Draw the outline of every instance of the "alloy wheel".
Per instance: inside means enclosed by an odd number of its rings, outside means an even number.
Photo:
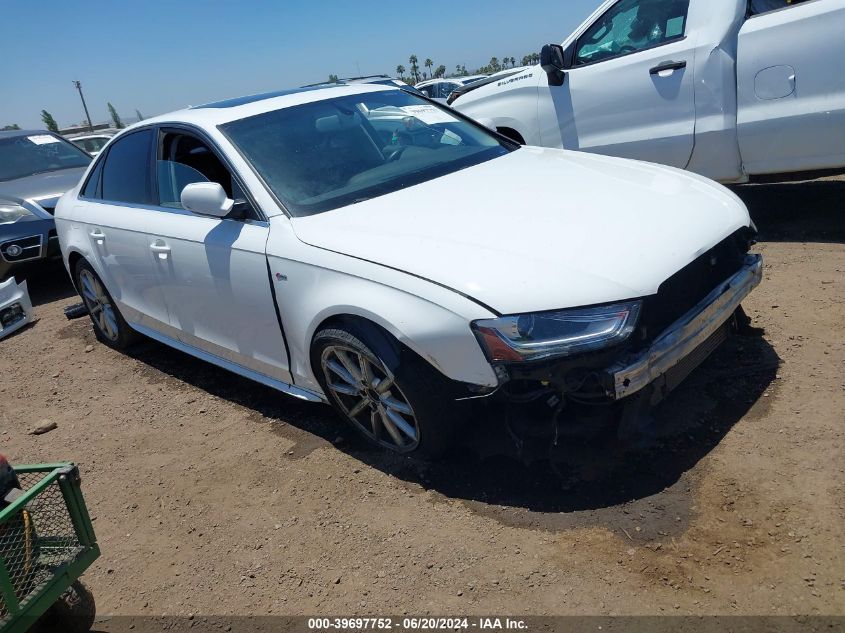
[[[410,452],[419,445],[420,433],[415,414],[411,405],[396,383],[394,375],[381,363],[372,359],[350,346],[331,345],[322,350],[321,363],[328,388],[345,414],[362,433],[376,443],[397,452]]]
[[[83,268],[79,274],[82,297],[95,324],[102,334],[110,341],[117,341],[119,336],[119,328],[114,308],[109,297],[101,283],[93,273]]]

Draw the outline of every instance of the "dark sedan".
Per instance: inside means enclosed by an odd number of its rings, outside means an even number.
[[[59,256],[59,248],[52,214],[59,197],[78,182],[91,160],[90,156],[58,135],[42,130],[20,130],[0,133],[0,281],[22,266]]]

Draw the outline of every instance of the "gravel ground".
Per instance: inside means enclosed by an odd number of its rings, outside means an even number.
[[[301,403],[157,344],[145,341],[126,356],[96,343],[88,319],[66,321],[61,308],[77,301],[62,269],[47,269],[30,281],[38,321],[0,344],[0,449],[13,463],[72,460],[82,467],[85,494],[104,556],[85,574],[102,614],[491,614],[845,614],[845,476],[845,180],[737,187],[762,233],[757,250],[766,256],[765,280],[744,305],[764,337],[734,339],[721,348],[657,409],[656,439],[633,453],[609,451],[565,487],[551,470],[469,447],[442,463],[424,465],[378,455],[340,433],[337,420],[327,407]],[[57,429],[37,437],[28,431],[45,419],[57,423]]]

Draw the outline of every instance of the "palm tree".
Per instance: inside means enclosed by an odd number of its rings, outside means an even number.
[[[400,79],[404,78],[405,69],[406,70],[404,66],[400,64],[401,65],[397,65],[396,70],[397,74]]]
[[[433,61],[429,58],[428,57],[425,61],[424,65],[429,69],[429,75],[433,77],[432,71],[431,70],[433,67]]]
[[[498,72],[501,68],[498,60],[496,57],[492,57],[489,63],[489,66],[493,73],[494,72]]]
[[[53,132],[59,132],[59,128],[57,123],[50,113],[45,110],[41,110],[41,117],[44,124],[47,129]]]
[[[415,82],[419,82],[419,74],[418,59],[416,55],[412,54],[409,58],[410,67],[410,71],[413,78],[414,78]]]

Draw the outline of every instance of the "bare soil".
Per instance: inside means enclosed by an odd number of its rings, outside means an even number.
[[[765,328],[764,337],[736,338],[722,347],[658,408],[655,440],[636,451],[608,451],[564,486],[554,470],[540,464],[527,465],[491,450],[464,449],[439,464],[422,464],[382,455],[351,439],[327,406],[304,404],[152,342],[144,342],[126,356],[96,343],[88,319],[66,320],[61,309],[77,300],[62,268],[51,267],[29,280],[38,322],[0,343],[0,449],[13,463],[72,460],[82,467],[86,497],[104,555],[86,575],[101,614],[490,614],[845,614],[845,179],[738,187],[761,232],[758,249],[766,258],[765,281],[744,304],[755,325]],[[46,418],[58,427],[42,436],[27,433]]]

